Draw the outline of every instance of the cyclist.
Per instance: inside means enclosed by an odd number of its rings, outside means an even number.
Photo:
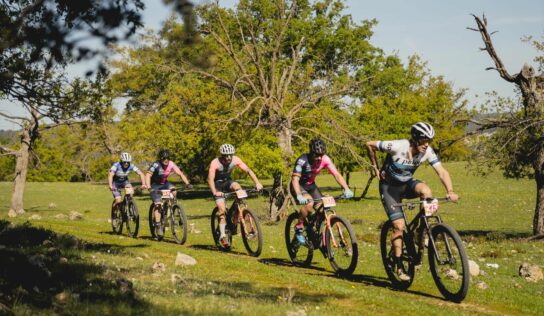
[[[434,129],[429,123],[419,122],[411,125],[411,140],[369,141],[366,144],[373,170],[379,179],[379,189],[382,203],[387,214],[393,225],[392,241],[398,277],[403,281],[409,281],[410,277],[404,271],[401,260],[403,237],[403,231],[406,224],[400,207],[395,207],[391,205],[401,202],[403,198],[414,198],[419,197],[423,199],[432,197],[432,192],[428,185],[412,177],[415,171],[423,162],[428,161],[438,175],[447,192],[446,197],[454,202],[458,200],[458,195],[454,192],[451,178],[448,172],[443,166],[430,144],[435,135]],[[387,152],[386,160],[380,170],[377,165],[376,154],[377,150]]]
[[[162,205],[160,190],[167,190],[172,188],[175,186],[167,181],[168,176],[173,172],[178,175],[188,188],[193,188],[186,177],[176,164],[172,161],[170,159],[171,154],[169,150],[165,149],[160,149],[158,156],[158,161],[154,162],[148,169],[146,176],[147,187],[151,189],[151,198],[154,205],[154,209],[155,225],[160,229],[156,232],[160,237],[164,233],[160,224],[161,218],[160,209]]]
[[[219,218],[220,240],[221,245],[225,248],[229,246],[229,242],[226,236],[225,227],[226,229],[226,207],[224,193],[233,191],[240,190],[241,186],[236,182],[232,180],[230,176],[232,171],[236,167],[247,173],[255,184],[256,189],[259,191],[264,188],[253,171],[238,157],[234,155],[235,151],[235,147],[230,144],[221,144],[220,149],[221,157],[213,159],[210,164],[208,174],[208,182],[211,192],[215,199],[215,202],[219,210]]]
[[[133,187],[129,181],[128,176],[131,171],[135,172],[140,176],[142,183],[142,188],[145,189],[146,188],[146,184],[143,172],[133,164],[131,162],[131,156],[128,152],[124,152],[120,154],[120,159],[117,163],[116,161],[109,170],[108,175],[108,183],[109,187],[112,192],[114,199],[113,203],[113,207],[117,207],[121,204],[122,200],[121,194],[119,190],[121,188]],[[115,218],[111,220],[115,220]]]
[[[343,189],[345,198],[349,198],[353,197],[353,193],[350,189],[343,177],[337,170],[331,159],[326,154],[326,144],[322,139],[315,137],[309,142],[309,153],[304,154],[297,158],[293,171],[290,187],[290,193],[296,200],[297,204],[302,205],[299,214],[299,219],[295,227],[295,235],[299,244],[305,244],[306,240],[303,234],[304,228],[304,220],[312,210],[314,204],[312,199],[318,199],[323,196],[315,183],[315,179],[322,169],[326,168],[336,181]]]

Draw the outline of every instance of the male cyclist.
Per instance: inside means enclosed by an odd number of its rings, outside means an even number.
[[[331,159],[326,154],[326,145],[322,139],[316,137],[311,140],[309,144],[309,154],[304,154],[297,158],[293,171],[290,187],[290,193],[296,200],[298,204],[302,206],[299,213],[299,220],[295,227],[295,235],[299,244],[305,244],[306,240],[303,234],[304,228],[304,220],[312,210],[314,204],[313,199],[318,199],[323,196],[315,183],[315,179],[322,169],[326,168],[336,181],[343,189],[345,198],[349,198],[353,197],[353,193],[350,189],[343,177],[337,170]]]
[[[210,163],[208,175],[208,182],[211,192],[215,198],[215,202],[219,210],[219,218],[220,242],[223,247],[228,247],[229,245],[225,230],[226,226],[226,220],[225,216],[226,212],[226,207],[224,193],[234,191],[241,189],[240,185],[232,180],[230,175],[234,168],[237,167],[248,174],[254,183],[257,190],[260,191],[263,187],[254,172],[238,157],[234,156],[235,150],[234,146],[230,144],[221,144],[220,149],[221,157],[215,159]]]
[[[154,204],[155,227],[162,228],[160,224],[161,218],[160,209],[162,205],[160,190],[168,190],[175,186],[167,181],[168,176],[173,172],[178,175],[188,188],[193,188],[186,177],[176,164],[172,161],[170,159],[171,154],[169,150],[165,149],[160,149],[158,156],[158,161],[154,162],[148,169],[146,176],[147,187],[151,189],[151,198]],[[160,228],[157,233],[161,237],[164,232]]]
[[[108,183],[109,187],[112,192],[114,199],[113,203],[113,207],[118,207],[122,201],[121,193],[118,189],[132,187],[129,181],[128,176],[131,171],[135,172],[140,176],[142,184],[142,188],[146,189],[146,184],[143,172],[133,164],[131,164],[131,156],[128,152],[124,152],[120,154],[120,159],[117,163],[116,161],[109,170],[108,175]]]
[[[403,198],[414,198],[419,197],[423,199],[432,197],[431,189],[425,183],[413,178],[415,171],[423,162],[428,161],[438,175],[446,190],[446,197],[454,202],[458,200],[458,195],[454,192],[451,178],[448,172],[442,165],[434,150],[429,146],[436,133],[429,123],[419,122],[411,126],[411,140],[369,141],[366,144],[368,152],[374,171],[379,178],[379,189],[383,206],[393,225],[392,242],[399,280],[409,281],[410,277],[404,271],[401,260],[403,237],[403,231],[406,224],[400,207],[395,207],[391,205],[401,202]],[[377,165],[376,154],[377,150],[387,152],[386,160],[380,170]]]

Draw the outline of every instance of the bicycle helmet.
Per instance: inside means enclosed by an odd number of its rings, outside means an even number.
[[[318,137],[315,137],[310,141],[309,148],[311,154],[322,155],[326,154],[326,145],[324,141]]]
[[[411,135],[412,139],[416,140],[425,139],[425,138],[431,140],[433,139],[435,135],[435,131],[433,127],[429,124],[424,122],[419,122],[412,125],[411,130]]]
[[[160,160],[162,160],[169,159],[171,154],[169,150],[167,149],[161,149],[158,156]]]
[[[125,162],[129,162],[130,164],[131,160],[131,155],[129,153],[125,152],[121,153],[120,157],[120,161],[121,163]]]
[[[233,145],[226,143],[227,144],[222,144],[220,147],[220,153],[223,155],[232,155],[235,153],[235,149]]]

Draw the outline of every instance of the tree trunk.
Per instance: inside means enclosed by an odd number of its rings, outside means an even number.
[[[12,194],[11,205],[11,209],[18,213],[24,212],[23,202],[24,192],[26,180],[28,169],[29,157],[29,153],[31,141],[30,131],[26,128],[24,128],[21,137],[21,146],[16,157],[16,165],[14,182]]]
[[[285,166],[289,169],[291,166],[291,158],[293,154],[292,143],[292,139],[293,131],[291,131],[290,124],[287,126],[282,126],[277,133],[278,143],[279,146],[282,151],[283,158]]]
[[[544,148],[541,147],[534,162],[535,178],[537,186],[537,191],[535,211],[533,222],[533,235],[539,235],[544,234]]]

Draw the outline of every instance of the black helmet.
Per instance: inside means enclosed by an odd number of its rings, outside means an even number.
[[[160,160],[162,160],[169,159],[171,154],[169,150],[167,149],[161,149],[158,156]]]
[[[326,145],[324,141],[318,137],[315,137],[310,141],[309,148],[311,154],[321,155],[326,154]]]

